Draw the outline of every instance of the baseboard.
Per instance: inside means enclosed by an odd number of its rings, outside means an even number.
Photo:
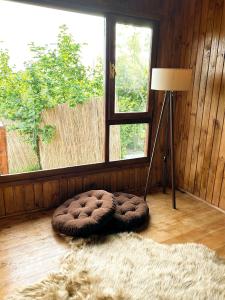
[[[198,201],[200,201],[213,208],[223,213],[224,215],[225,213],[225,211],[218,207],[209,203],[201,198],[181,188],[177,188],[177,190],[183,193],[188,195]]]

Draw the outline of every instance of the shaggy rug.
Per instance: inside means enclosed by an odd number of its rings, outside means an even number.
[[[93,300],[114,299],[118,300],[127,299],[139,299],[143,300],[158,299],[191,299],[211,299],[209,300],[225,299],[225,261],[217,257],[215,253],[203,245],[190,243],[191,244],[183,244],[165,245],[157,243],[149,239],[143,238],[136,234],[130,233],[123,233],[106,237],[87,240],[71,241],[71,250],[62,261],[61,270],[58,272],[50,275],[41,282],[25,288],[16,293],[9,299],[18,300],[29,300],[33,299],[42,300]]]

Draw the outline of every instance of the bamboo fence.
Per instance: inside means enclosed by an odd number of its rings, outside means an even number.
[[[75,108],[71,108],[66,104],[59,105],[52,109],[47,110],[42,114],[43,125],[52,125],[56,127],[55,135],[52,141],[48,145],[40,141],[40,157],[42,169],[52,169],[56,168],[104,162],[105,136],[105,121],[104,100],[95,98],[90,100],[83,104],[78,104]],[[38,164],[38,160],[36,155],[29,144],[28,144],[15,132],[7,130],[7,141],[9,168],[9,173],[28,171],[35,169]],[[113,126],[110,134],[114,136],[110,149],[110,156],[111,160],[116,160],[120,158],[120,133],[118,128]]]

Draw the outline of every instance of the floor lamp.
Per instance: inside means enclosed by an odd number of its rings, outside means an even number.
[[[166,105],[168,104],[169,108],[169,117],[170,139],[170,143],[171,166],[171,174],[172,196],[172,204],[174,209],[176,209],[175,181],[175,160],[174,137],[174,123],[173,100],[174,100],[173,96],[175,91],[188,91],[191,83],[192,72],[191,69],[178,69],[156,68],[152,69],[152,78],[151,89],[159,91],[165,91],[164,99],[163,102],[156,131],[156,133],[152,149],[148,171],[144,195],[144,200],[146,200],[153,161],[154,157],[159,133],[162,123],[163,116],[165,112]],[[164,159],[165,164],[167,159]]]

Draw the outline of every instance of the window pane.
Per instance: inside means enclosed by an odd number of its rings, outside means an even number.
[[[103,162],[104,158],[105,128],[104,109],[104,79],[105,27],[105,19],[101,17],[23,4],[14,2],[0,1],[0,123],[2,123],[0,135],[1,139],[5,141],[4,149],[0,149],[4,155],[4,168],[0,169],[0,173],[16,173]],[[96,35],[99,39],[96,44]]]
[[[130,159],[143,157],[147,157],[148,137],[148,128],[149,128],[148,124],[122,124],[120,125],[114,125],[110,126],[110,161]]]
[[[127,25],[116,23],[116,65],[115,88],[115,112],[119,113],[126,112],[147,112],[149,75],[152,40],[152,29],[147,27],[142,27],[131,25]]]

